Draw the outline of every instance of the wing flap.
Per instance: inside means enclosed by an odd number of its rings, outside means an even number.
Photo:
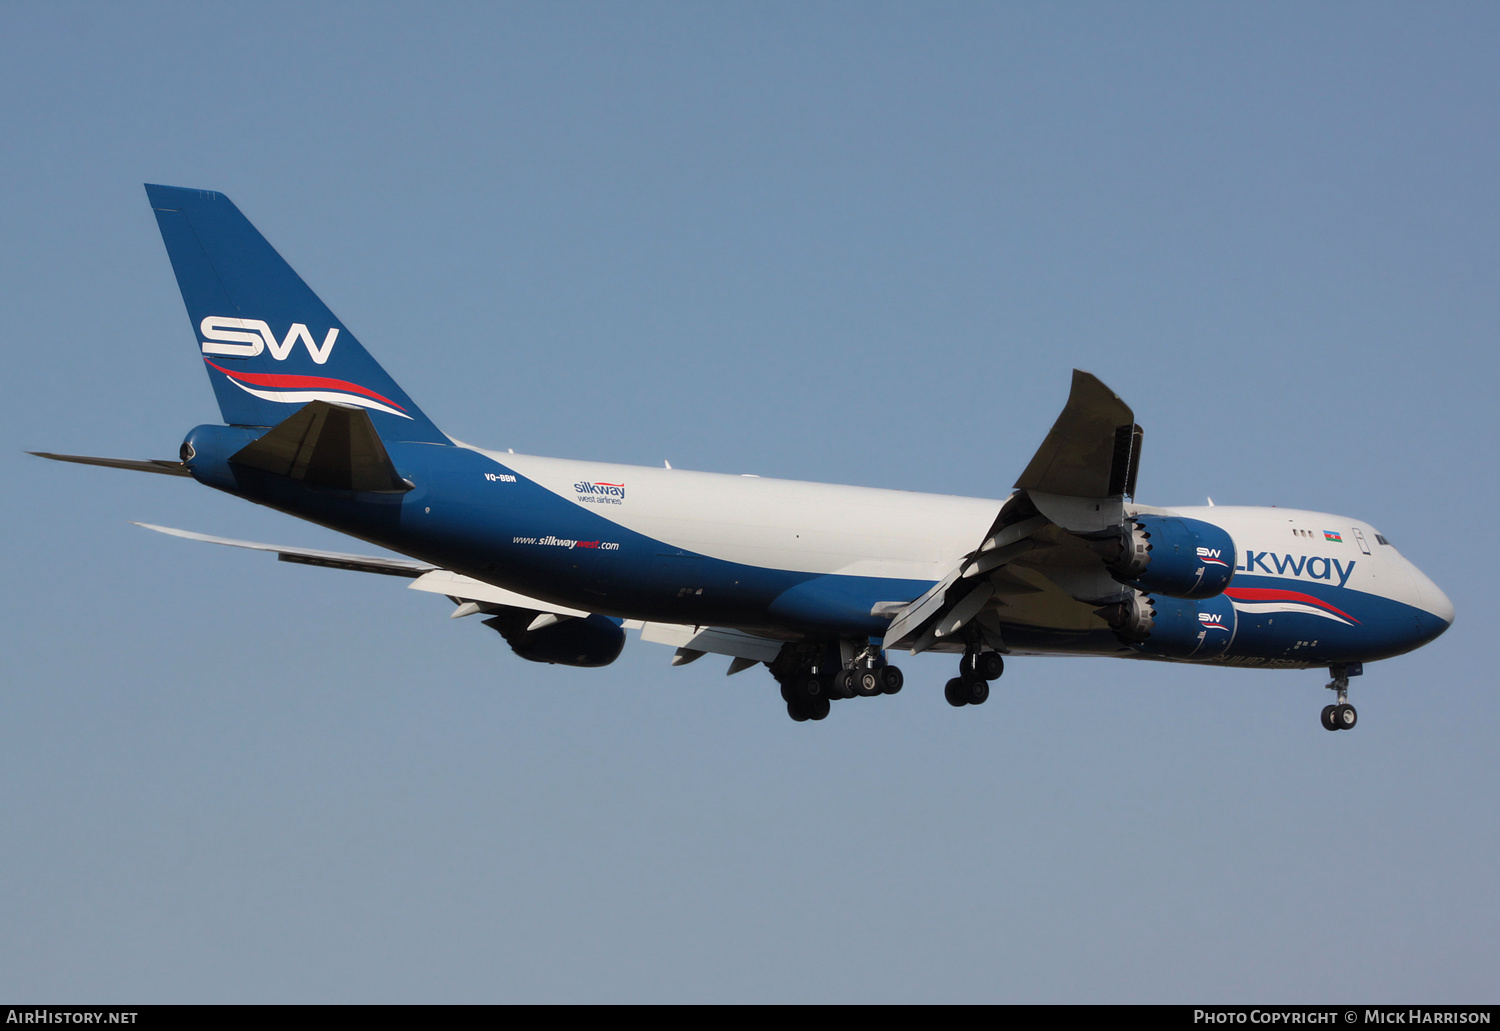
[[[712,653],[750,660],[772,662],[781,651],[782,642],[753,635],[736,629],[649,622],[642,627],[641,640],[677,647],[680,653]]]
[[[586,617],[591,614],[585,611],[558,605],[489,584],[452,571],[427,567],[428,571],[422,574],[409,585],[411,589],[443,595],[466,602],[476,602],[483,606],[497,606],[535,611],[541,614],[565,617]],[[484,611],[479,606],[474,611]]]
[[[946,604],[948,590],[959,578],[964,566],[960,565],[925,593],[903,609],[894,617],[882,643],[883,649],[890,650],[912,634],[932,617],[941,612]]]

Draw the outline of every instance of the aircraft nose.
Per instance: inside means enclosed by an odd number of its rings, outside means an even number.
[[[1428,625],[1422,627],[1429,640],[1444,632],[1452,623],[1455,617],[1455,610],[1451,601],[1440,588],[1420,571],[1413,568],[1412,575],[1416,585],[1424,617],[1431,616],[1420,621]]]
[[[1455,610],[1451,601],[1444,593],[1433,584],[1430,591],[1424,591],[1429,609],[1446,623],[1451,625],[1455,617]]]

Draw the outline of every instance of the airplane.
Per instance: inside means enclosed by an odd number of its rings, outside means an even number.
[[[486,450],[447,437],[391,378],[226,196],[220,193],[147,184],[148,195],[224,422],[189,430],[175,462],[36,453],[45,458],[185,477],[409,557],[393,558],[255,543],[140,523],[178,537],[276,553],[284,561],[408,578],[412,588],[450,598],[454,617],[480,615],[522,659],[582,667],[607,666],[621,654],[628,630],[675,648],[674,666],[711,654],[730,657],[729,675],[764,663],[795,722],[822,720],[837,700],[897,693],[906,679],[890,656],[940,651],[961,657],[943,695],[955,708],[983,704],[1011,656],[1091,655],[1270,669],[1328,668],[1337,700],[1321,711],[1326,730],[1352,729],[1358,716],[1346,693],[1365,663],[1405,653],[1436,639],[1455,618],[1450,599],[1369,523],[1330,514],[1273,507],[1150,507],[1134,501],[1144,433],[1130,407],[1093,375],[1076,369],[1063,410],[1006,498],[983,499],[541,457]]]

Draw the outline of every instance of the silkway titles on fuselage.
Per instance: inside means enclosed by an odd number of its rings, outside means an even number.
[[[1318,580],[1332,580],[1337,574],[1338,586],[1345,586],[1357,562],[1352,559],[1345,565],[1338,560],[1320,556],[1294,556],[1247,549],[1244,553],[1244,563],[1235,567],[1238,572],[1254,573],[1258,570],[1268,575],[1302,577]]]
[[[626,488],[623,483],[615,484],[596,481],[581,481],[574,484],[575,496],[576,500],[582,503],[619,505],[623,503]]]

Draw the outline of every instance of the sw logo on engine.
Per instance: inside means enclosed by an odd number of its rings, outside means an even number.
[[[1197,557],[1202,561],[1207,564],[1215,565],[1227,568],[1228,564],[1223,558],[1221,549],[1212,549],[1204,547],[1198,547],[1196,550]]]

